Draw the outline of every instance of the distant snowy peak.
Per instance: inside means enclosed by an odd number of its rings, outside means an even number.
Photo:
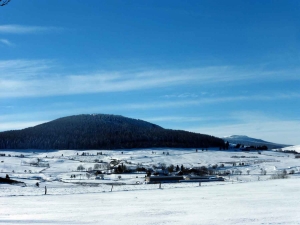
[[[251,146],[251,145],[256,146],[260,146],[264,145],[268,147],[270,149],[279,148],[283,148],[291,145],[279,144],[265,141],[261,139],[252,138],[245,135],[230,135],[232,136],[227,136],[222,138],[223,140],[233,144],[241,144]]]
[[[251,141],[255,141],[262,142],[271,143],[266,141],[265,141],[261,139],[257,139],[249,137],[245,135],[230,135],[232,136],[227,136],[223,137],[223,139],[227,139],[231,140],[230,139],[235,140],[239,140],[246,141],[244,140]]]

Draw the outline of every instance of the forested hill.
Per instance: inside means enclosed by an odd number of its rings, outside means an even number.
[[[220,147],[224,146],[224,140],[209,135],[199,134],[185,131],[165,129],[159,126],[141,120],[133,119],[121,116],[101,114],[94,114],[90,115],[77,115],[60,118],[37,126],[19,130],[0,132],[0,148],[3,149],[111,149],[134,148],[159,147],[193,147],[197,148],[216,147]]]

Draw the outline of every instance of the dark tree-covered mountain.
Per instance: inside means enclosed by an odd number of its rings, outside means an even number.
[[[165,129],[154,124],[144,121],[121,116],[101,114],[94,114],[92,115],[80,115],[64,117],[26,129],[0,132],[0,148],[3,149],[110,149],[133,148],[160,147],[196,147],[194,148],[219,147],[224,146],[224,142],[222,139],[207,135],[178,130]]]

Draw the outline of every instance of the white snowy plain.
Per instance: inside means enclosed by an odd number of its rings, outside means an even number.
[[[283,148],[282,147],[282,151],[291,151],[292,150],[297,152],[300,153],[300,145],[294,145],[296,146],[291,146]]]
[[[90,153],[90,156],[80,156],[82,151],[61,150],[57,151],[2,151],[7,155],[0,158],[0,177],[4,177],[7,173],[13,179],[26,182],[26,187],[4,184],[0,184],[0,224],[165,224],[300,224],[299,204],[300,174],[300,159],[296,159],[293,154],[280,152],[264,151],[260,154],[256,152],[224,151],[213,149],[195,151],[195,149],[141,149],[137,150],[102,151],[103,155],[98,155],[96,150],[84,151]],[[80,164],[87,168],[95,164],[94,159],[106,161],[113,159],[122,160],[129,167],[138,163],[145,166],[151,166],[161,163],[178,165],[182,164],[186,167],[220,165],[224,163],[225,167],[219,167],[219,170],[242,171],[242,175],[235,174],[225,178],[225,182],[216,182],[202,183],[200,187],[198,183],[179,183],[163,184],[160,190],[158,184],[143,184],[145,174],[123,174],[120,180],[117,175],[106,175],[104,180],[87,179],[84,172],[75,170]],[[271,180],[271,174],[284,170],[295,172],[289,175],[289,179]],[[31,166],[23,162],[35,162],[38,158],[46,161],[51,165],[47,168]],[[120,183],[128,185],[114,185],[111,193],[111,186],[105,183]],[[70,174],[77,174],[77,179],[70,179]],[[261,175],[261,169],[267,170],[267,175]],[[45,185],[48,190],[47,195],[43,195]],[[26,156],[23,158],[18,157],[22,152]],[[40,187],[36,187],[35,183],[39,181]],[[234,167],[231,162],[237,162]],[[241,167],[240,162],[246,163]],[[137,180],[140,184],[136,184]]]
[[[228,185],[203,186],[199,187],[171,189],[163,189],[132,191],[110,192],[91,194],[53,195],[29,196],[1,197],[0,202],[0,224],[133,224],[196,224],[208,225],[217,224],[279,224],[283,225],[300,224],[300,208],[299,204],[300,200],[299,190],[300,186],[300,179],[286,179],[284,180],[274,180],[232,184]]]

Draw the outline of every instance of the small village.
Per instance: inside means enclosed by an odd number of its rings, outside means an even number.
[[[298,154],[276,151],[248,150],[244,151],[240,149],[232,148],[228,150],[210,149],[171,149],[163,148],[161,149],[117,150],[103,151],[96,150],[80,151],[69,150],[49,151],[28,151],[20,153],[16,152],[8,152],[2,151],[0,154],[0,171],[1,183],[5,183],[34,188],[45,187],[52,188],[66,187],[66,185],[72,185],[72,188],[83,186],[98,187],[102,186],[107,191],[110,186],[111,192],[115,186],[135,186],[135,189],[141,188],[145,185],[157,184],[152,188],[171,186],[197,185],[198,186],[210,184],[260,181],[279,178],[286,178],[299,175]]]

